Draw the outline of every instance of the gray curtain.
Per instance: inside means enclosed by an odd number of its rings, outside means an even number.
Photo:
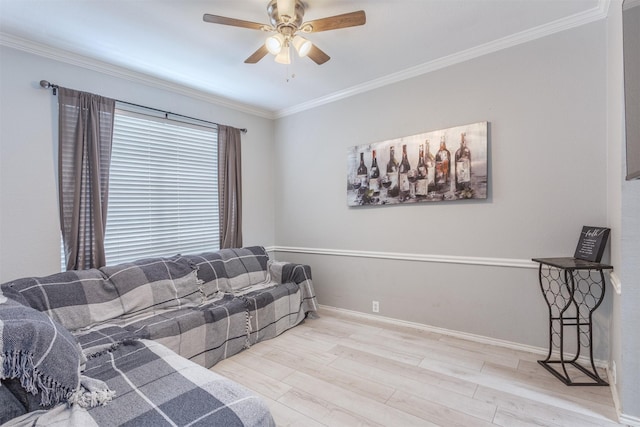
[[[235,248],[242,247],[242,205],[241,148],[241,130],[223,125],[218,125],[218,176],[219,198],[220,238],[220,248]]]
[[[104,239],[107,209],[109,169],[111,154],[115,100],[88,93],[60,87],[58,96],[59,116],[59,144],[58,153],[60,221],[66,259],[66,270],[79,270],[105,266]]]

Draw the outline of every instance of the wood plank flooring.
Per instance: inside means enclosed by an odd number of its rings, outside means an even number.
[[[254,391],[265,399],[278,426],[501,426],[557,426],[602,427],[618,425],[610,387],[567,387],[536,363],[540,355],[473,342],[429,332],[422,329],[380,321],[331,310],[321,310],[317,319],[310,319],[274,339],[260,343],[215,365],[212,370],[228,377]]]

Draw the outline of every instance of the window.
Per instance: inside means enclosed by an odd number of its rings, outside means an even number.
[[[150,256],[170,256],[179,253],[195,253],[217,250],[219,245],[217,163],[217,129],[178,122],[117,110],[115,117],[109,187],[109,198],[105,247],[107,264],[111,265]]]
[[[117,109],[115,116],[109,183],[109,198],[105,241],[106,263],[112,265],[147,257],[166,256],[217,250],[219,246],[217,155],[217,129],[168,120]],[[63,272],[65,263],[63,250],[62,260]]]

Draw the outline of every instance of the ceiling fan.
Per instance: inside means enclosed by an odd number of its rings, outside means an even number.
[[[289,64],[291,60],[290,55],[290,45],[294,47],[300,57],[307,56],[320,66],[331,58],[327,54],[298,33],[312,33],[362,25],[366,23],[365,11],[358,11],[310,21],[303,22],[305,4],[300,0],[272,0],[268,3],[267,12],[270,19],[270,24],[263,24],[215,15],[205,14],[202,19],[206,22],[259,30],[276,33],[267,38],[265,43],[243,62],[251,64],[256,63],[269,53],[275,54],[275,61],[284,64]]]

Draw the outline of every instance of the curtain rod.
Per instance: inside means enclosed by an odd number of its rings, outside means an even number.
[[[169,115],[185,118],[190,120],[194,120],[199,121],[205,123],[212,124],[217,126],[221,124],[205,120],[184,115],[154,108],[116,99],[115,101],[121,103],[136,107],[142,108],[162,113],[163,113],[167,119]],[[45,80],[41,80],[39,85],[43,88],[48,89],[53,89],[53,95],[56,95],[59,88],[59,86],[50,82]],[[243,133],[247,133],[247,128],[238,129]]]

